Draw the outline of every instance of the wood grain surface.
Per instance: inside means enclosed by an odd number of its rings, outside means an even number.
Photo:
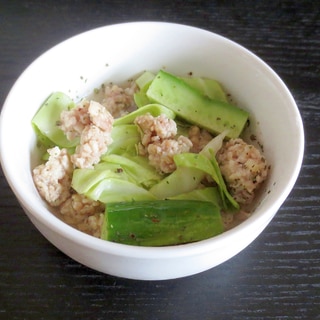
[[[204,28],[230,38],[251,50],[263,59],[280,75],[291,91],[298,105],[305,125],[306,147],[302,170],[294,189],[273,220],[261,235],[245,250],[220,266],[191,277],[167,281],[133,281],[110,276],[93,271],[75,262],[52,246],[33,226],[23,212],[9,187],[1,170],[0,184],[0,319],[239,319],[320,319],[320,128],[320,3],[316,1],[171,1],[164,0],[152,1],[57,1],[29,1],[1,0],[0,5],[0,102],[1,106],[17,78],[30,63],[46,50],[69,37],[93,28],[114,23],[143,20],[165,21],[181,23]]]

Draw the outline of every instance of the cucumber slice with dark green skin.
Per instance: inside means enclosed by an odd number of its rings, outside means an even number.
[[[223,232],[223,226],[219,208],[212,203],[207,201],[185,200],[157,200],[155,201],[121,202],[117,203],[108,203],[105,212],[105,219],[103,224],[101,238],[110,241],[125,244],[140,246],[163,246],[183,244],[203,240],[217,235]]]
[[[227,136],[230,138],[237,138],[243,130],[248,120],[249,113],[235,106],[225,102],[211,99],[204,95],[181,79],[171,74],[161,70],[156,76],[149,87],[146,94],[150,100],[163,105],[172,110],[180,117],[191,123],[198,125],[215,134],[219,134],[226,130],[229,130]]]

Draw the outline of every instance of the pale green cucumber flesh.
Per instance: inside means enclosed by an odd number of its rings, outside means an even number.
[[[176,113],[180,117],[191,123],[198,125],[217,135],[225,130],[229,130],[227,136],[230,138],[237,138],[243,130],[248,120],[249,113],[244,110],[228,103],[208,98],[179,78],[161,70],[152,82],[147,92],[148,98],[154,102],[162,104]]]
[[[160,104],[156,104],[152,103],[153,104],[148,104],[133,111],[119,118],[115,119],[114,124],[114,126],[122,125],[126,124],[130,124],[134,123],[135,118],[141,115],[144,115],[148,113],[155,117],[159,116],[162,114],[166,115],[168,118],[173,119],[175,118],[175,113],[170,109]]]
[[[211,99],[225,102],[229,102],[227,96],[220,83],[217,81],[213,79],[204,78],[196,77],[182,77],[181,79],[185,82],[190,86],[196,89],[204,95]]]

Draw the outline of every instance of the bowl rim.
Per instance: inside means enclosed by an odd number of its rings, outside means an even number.
[[[134,257],[148,257],[148,259],[171,258],[175,258],[203,252],[210,251],[214,248],[223,246],[246,231],[253,223],[262,226],[272,219],[291,191],[298,177],[302,165],[304,150],[304,132],[302,120],[296,103],[291,93],[282,80],[270,66],[252,52],[236,42],[217,33],[193,26],[182,24],[169,22],[147,21],[133,21],[102,26],[82,32],[60,42],[49,49],[36,58],[20,75],[10,90],[1,110],[0,121],[0,159],[4,174],[10,186],[21,205],[33,216],[41,223],[61,236],[88,248],[94,248],[99,251],[119,256]],[[104,29],[128,27],[136,24],[142,24],[148,27],[155,25],[160,26],[167,26],[190,29],[216,37],[228,42],[249,54],[259,61],[278,82],[292,105],[298,122],[299,132],[299,153],[295,163],[291,178],[282,192],[277,198],[277,200],[264,214],[251,216],[251,217],[237,226],[215,237],[197,242],[175,246],[157,247],[146,247],[132,246],[109,242],[101,239],[95,238],[71,227],[50,212],[45,205],[39,208],[30,203],[25,199],[24,192],[10,177],[10,165],[2,149],[2,142],[5,134],[2,129],[1,123],[5,121],[6,115],[6,110],[9,106],[10,102],[10,98],[23,75],[29,71],[35,64],[47,54],[67,42],[75,38]]]

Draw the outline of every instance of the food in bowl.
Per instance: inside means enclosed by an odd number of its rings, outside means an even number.
[[[90,268],[111,275],[134,279],[151,280],[173,279],[188,276],[213,268],[238,254],[258,237],[275,215],[291,191],[299,174],[303,157],[304,143],[303,126],[299,110],[289,90],[276,73],[265,63],[251,52],[230,40],[211,32],[188,26],[155,22],[135,22],[101,27],[70,38],[49,50],[37,59],[23,72],[10,91],[1,112],[0,125],[0,155],[2,168],[9,184],[29,219],[46,239],[69,257]],[[32,178],[32,169],[40,164],[41,155],[36,145],[36,136],[30,124],[38,109],[52,92],[64,92],[76,102],[88,96],[104,82],[123,83],[143,70],[149,70],[155,73],[164,68],[176,75],[187,76],[191,70],[194,77],[205,77],[217,79],[236,99],[237,105],[242,106],[250,113],[250,126],[244,131],[249,135],[244,141],[262,141],[263,153],[271,166],[267,179],[255,198],[250,217],[233,228],[209,239],[180,245],[153,247],[126,245],[103,240],[80,231],[59,219],[52,208],[39,195]]]
[[[135,80],[128,81],[125,85],[104,84],[90,96],[76,103],[65,93],[55,92],[43,104],[32,120],[32,124],[37,135],[39,148],[43,149],[43,162],[33,169],[33,179],[39,193],[65,222],[81,231],[102,239],[125,244],[144,246],[164,246],[188,243],[208,239],[234,227],[249,216],[256,193],[268,176],[269,166],[261,150],[250,141],[245,141],[243,135],[249,121],[249,112],[231,103],[229,96],[218,81],[207,78],[175,75],[161,69],[157,74],[145,71]]]

